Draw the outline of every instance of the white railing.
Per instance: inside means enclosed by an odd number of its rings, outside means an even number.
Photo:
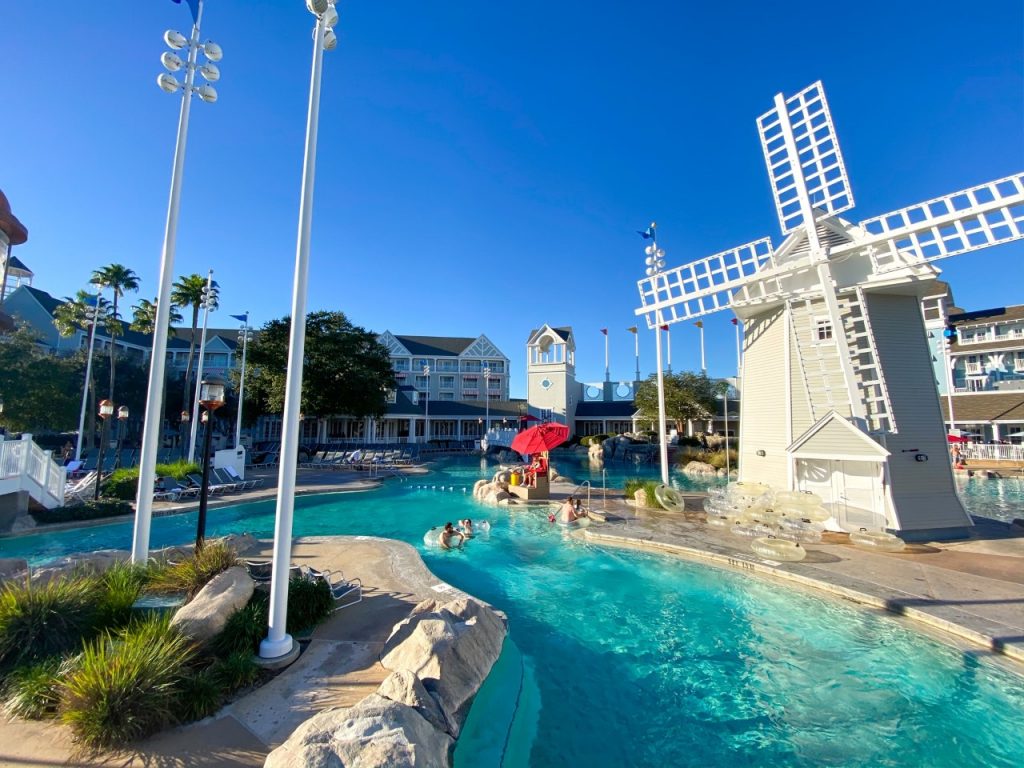
[[[507,448],[511,445],[512,441],[518,433],[517,429],[511,428],[505,429],[493,428],[487,431],[486,436],[489,447],[503,447]]]
[[[986,333],[975,334],[969,337],[965,335],[960,336],[958,343],[960,346],[964,346],[1001,341],[1024,340],[1024,330],[1015,330],[1007,332],[990,334]]]
[[[973,363],[969,362],[965,364],[966,374],[976,375],[984,373],[983,367],[981,363]]]
[[[974,459],[979,460],[1024,461],[1024,445],[1002,445],[980,444],[963,444],[961,448],[961,454],[968,460]]]
[[[53,461],[48,451],[43,451],[31,439],[29,435],[20,440],[13,441],[5,440],[0,442],[0,480],[18,481],[14,485],[21,490],[26,490],[47,508],[63,505],[66,476],[65,468]]]

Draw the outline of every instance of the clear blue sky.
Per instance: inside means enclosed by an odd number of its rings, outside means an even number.
[[[406,334],[488,336],[513,359],[513,395],[524,394],[525,335],[542,322],[575,327],[579,378],[603,379],[603,326],[611,329],[612,378],[632,378],[635,281],[642,276],[643,244],[634,231],[656,218],[669,267],[766,235],[781,242],[754,122],[779,91],[789,94],[823,79],[858,205],[847,216],[856,221],[1024,169],[1024,10],[1019,0],[910,2],[811,3],[547,2],[361,1],[340,3],[339,48],[325,56],[309,308],[342,310],[363,327]],[[49,4],[0,0],[0,184],[31,236],[15,253],[36,271],[36,285],[61,297],[84,287],[93,268],[116,261],[133,267],[143,279],[142,298],[155,296],[179,99],[156,88],[164,29],[191,27],[187,6],[160,0]],[[202,32],[225,49],[218,104],[193,103],[175,275],[215,269],[223,304],[213,323],[228,326],[227,314],[251,310],[257,324],[289,313],[313,21],[301,0],[207,0]],[[1024,302],[1024,243],[941,262],[961,306],[974,308]],[[706,318],[710,373],[727,376],[735,368],[730,314]],[[672,331],[673,367],[699,367],[696,328],[679,324]],[[641,370],[653,371],[653,337],[641,335]]]

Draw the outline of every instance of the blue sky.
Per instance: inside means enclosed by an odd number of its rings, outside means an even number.
[[[363,2],[340,3],[339,47],[325,56],[309,309],[340,309],[365,328],[411,334],[473,336],[484,332],[513,360],[513,395],[524,394],[524,345],[528,330],[544,322],[575,327],[579,378],[603,379],[603,327],[609,327],[613,378],[632,378],[636,281],[643,273],[643,243],[634,232],[655,218],[670,267],[767,235],[781,242],[754,122],[779,91],[790,94],[823,79],[858,206],[846,216],[856,221],[1024,169],[1024,8],[1018,0],[995,0],[965,8],[962,2],[763,3],[592,2]],[[190,14],[170,1],[47,4],[0,0],[1,98],[7,109],[0,123],[0,185],[30,232],[30,242],[14,251],[36,271],[36,285],[61,297],[84,287],[93,268],[115,261],[132,266],[144,280],[140,297],[155,296],[179,99],[156,88],[166,27],[188,33]],[[313,23],[301,0],[207,0],[202,35],[224,47],[218,104],[193,103],[175,275],[214,269],[222,288],[222,308],[212,322],[229,326],[228,314],[251,310],[257,324],[289,313]],[[941,262],[961,306],[973,308],[1024,302],[1021,243]],[[711,374],[730,375],[735,361],[730,313],[705,318]],[[679,324],[672,332],[673,368],[699,367],[697,329]],[[653,371],[653,336],[641,335],[641,369]]]

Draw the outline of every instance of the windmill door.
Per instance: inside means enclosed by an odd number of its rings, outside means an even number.
[[[856,530],[862,528],[873,530],[884,529],[885,521],[880,482],[880,463],[867,461],[819,459],[797,459],[797,484],[800,489],[818,494],[844,528]]]

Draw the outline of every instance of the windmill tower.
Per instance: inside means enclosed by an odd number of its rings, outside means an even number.
[[[790,98],[777,94],[773,108],[756,120],[784,239],[777,250],[766,237],[639,280],[640,309],[649,327],[691,320],[729,307],[744,325],[740,451],[740,479],[819,493],[845,528],[896,531],[906,539],[961,535],[972,524],[956,494],[920,307],[939,273],[931,262],[1024,237],[1024,174],[1013,175],[853,224],[838,216],[855,205],[822,86],[818,81]]]

